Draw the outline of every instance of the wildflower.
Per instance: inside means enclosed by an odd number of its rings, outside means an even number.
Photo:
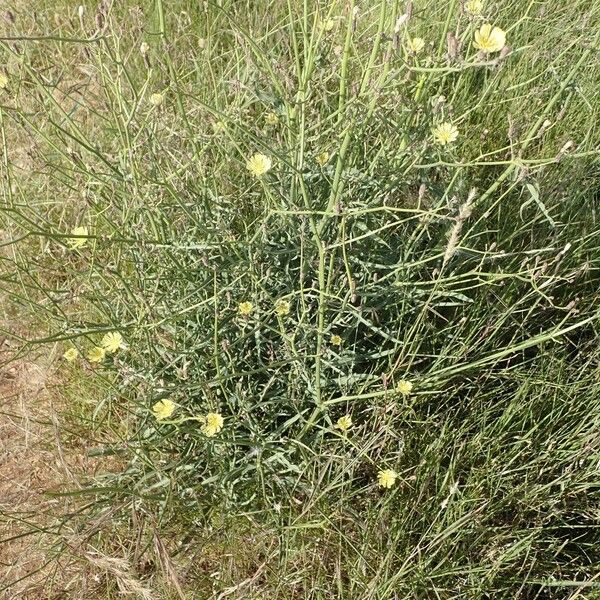
[[[265,155],[260,153],[256,153],[246,162],[246,167],[251,174],[256,177],[260,177],[265,174],[270,170],[272,166],[272,162],[271,158]]]
[[[146,55],[150,48],[148,43],[146,42],[142,42],[139,49],[141,54],[144,55]]]
[[[204,419],[204,424],[201,429],[202,433],[203,433],[208,437],[213,437],[223,429],[224,419],[220,413],[208,413]]]
[[[176,408],[176,404],[168,399],[164,399],[155,403],[152,408],[155,418],[160,421],[167,419],[173,414]]]
[[[8,83],[8,78],[4,73],[0,72],[0,89],[3,89],[7,87]]]
[[[123,347],[123,339],[122,335],[118,332],[112,332],[105,334],[101,341],[101,345],[107,353],[113,353]]]
[[[379,472],[377,478],[378,478],[378,482],[381,487],[387,488],[391,488],[395,483],[397,478],[397,474],[394,470],[390,469],[385,469],[380,471]]]
[[[238,307],[238,310],[239,314],[245,317],[249,316],[253,311],[254,307],[252,303],[248,301],[243,301],[245,302],[240,303]]]
[[[79,355],[79,351],[75,348],[71,347],[64,352],[63,357],[66,361],[71,362],[77,359]]]
[[[331,336],[331,344],[337,346],[341,346],[342,344],[342,338],[337,334],[335,334]]]
[[[158,107],[163,104],[164,100],[164,95],[160,93],[153,93],[150,97],[150,102],[153,106]]]
[[[323,25],[325,31],[328,32],[332,31],[335,25],[335,20],[330,18],[325,21]]]
[[[443,146],[451,143],[455,141],[458,137],[458,131],[457,127],[450,123],[445,122],[440,124],[433,129],[433,137],[436,143]]]
[[[425,46],[425,39],[418,37],[408,38],[406,44],[408,51],[412,54],[417,54],[421,52]]]
[[[506,35],[504,31],[498,27],[494,27],[490,24],[486,22],[474,35],[474,46],[485,53],[491,53],[500,51],[505,46],[506,40]]]
[[[213,130],[216,134],[226,131],[226,124],[224,121],[220,120],[218,121],[217,121],[212,124]]]
[[[482,0],[470,0],[465,3],[464,7],[466,12],[472,16],[476,16],[481,14],[483,9],[483,4]]]
[[[405,396],[408,396],[411,392],[413,388],[413,384],[409,381],[405,380],[401,380],[396,387],[396,391],[401,394]]]
[[[273,126],[278,124],[279,120],[279,119],[278,115],[274,112],[270,112],[265,115],[265,121],[267,125]]]
[[[76,249],[84,247],[87,243],[87,239],[84,237],[75,237],[73,238],[66,238],[66,244],[72,249]],[[71,235],[76,236],[87,236],[89,232],[87,227],[83,226],[79,226],[71,230]]]
[[[335,427],[339,429],[344,433],[348,431],[352,426],[353,425],[351,415],[347,414],[338,419]]]
[[[289,301],[284,300],[280,299],[275,302],[275,311],[278,316],[285,316],[289,314],[291,306]]]
[[[99,363],[103,361],[106,355],[106,351],[103,347],[95,346],[88,352],[87,356],[88,360],[92,363]]]
[[[330,157],[329,152],[325,151],[320,153],[315,157],[315,160],[319,166],[323,167],[328,161]]]

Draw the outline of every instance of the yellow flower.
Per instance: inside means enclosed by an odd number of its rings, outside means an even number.
[[[4,89],[7,87],[8,83],[8,78],[4,73],[0,72],[0,89]]]
[[[277,315],[281,316],[285,316],[289,314],[291,306],[289,301],[284,300],[280,299],[275,302],[275,311]]]
[[[84,247],[87,243],[87,239],[83,237],[76,237],[74,238],[66,238],[66,244],[72,249],[76,249]],[[71,234],[75,236],[87,236],[89,232],[87,227],[83,226],[79,226],[71,230]]]
[[[167,419],[173,414],[176,408],[176,404],[168,399],[164,399],[157,402],[153,405],[153,412],[156,419],[160,421]]]
[[[319,166],[323,167],[328,161],[330,157],[329,152],[325,151],[320,153],[315,157],[315,160]]]
[[[342,344],[342,339],[339,335],[335,334],[331,336],[331,344],[337,346],[341,346]]]
[[[243,316],[248,316],[253,312],[254,308],[253,304],[248,301],[246,301],[239,304],[238,309],[239,314]]]
[[[457,127],[450,123],[441,123],[432,130],[433,136],[436,143],[443,146],[451,143],[455,141],[458,137],[459,133]]]
[[[272,166],[272,162],[271,158],[265,155],[260,153],[256,153],[246,162],[246,167],[250,173],[256,177],[260,177],[265,174],[270,170]]]
[[[345,433],[346,432],[351,428],[353,424],[352,419],[350,415],[346,414],[338,419],[336,423],[336,428],[340,429],[341,431]]]
[[[396,387],[396,391],[401,394],[406,396],[410,394],[413,388],[413,384],[409,381],[405,380],[401,380]]]
[[[505,46],[506,40],[506,35],[504,31],[498,27],[494,27],[490,24],[486,22],[474,35],[474,46],[485,53],[491,53],[500,51]]]
[[[88,360],[92,363],[99,363],[103,361],[105,357],[106,353],[105,349],[102,347],[95,346],[88,352],[87,356]]]
[[[123,339],[122,335],[118,332],[112,332],[105,334],[101,341],[101,346],[109,353],[113,353],[123,347]]]
[[[215,133],[221,133],[225,131],[227,127],[225,122],[221,120],[214,122],[212,126]]]
[[[483,4],[482,0],[470,0],[465,3],[465,11],[471,15],[476,16],[481,14],[483,9]]]
[[[204,419],[204,424],[201,429],[202,433],[203,433],[208,437],[213,437],[223,429],[224,419],[220,413],[208,413]]]
[[[153,93],[150,97],[150,102],[153,106],[157,107],[163,104],[164,100],[164,95],[160,93]]]
[[[330,19],[332,18],[328,19],[323,23],[323,27],[325,31],[330,32],[334,28],[335,24],[335,23],[334,19]]]
[[[418,37],[408,38],[406,44],[408,51],[413,54],[417,54],[421,52],[425,46],[425,39]]]
[[[274,112],[270,112],[265,115],[265,121],[267,125],[273,126],[278,124],[279,120],[279,119],[278,115]]]
[[[71,362],[77,359],[79,355],[79,351],[76,348],[72,347],[64,351],[63,358],[69,362]]]
[[[379,472],[377,478],[378,478],[378,482],[381,487],[387,488],[391,488],[395,483],[397,478],[397,474],[394,470],[390,469],[385,469],[380,471]]]

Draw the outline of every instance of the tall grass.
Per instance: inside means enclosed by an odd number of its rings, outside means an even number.
[[[74,346],[84,356],[107,332],[120,331],[128,347],[92,366],[83,358],[63,367],[75,419],[86,428],[94,455],[116,455],[118,465],[82,490],[88,517],[113,506],[112,523],[89,534],[109,548],[115,529],[131,527],[131,512],[163,535],[197,597],[282,598],[593,598],[598,568],[599,453],[598,270],[598,40],[600,5],[594,0],[485,3],[483,17],[468,16],[462,2],[157,2],[141,6],[87,5],[79,14],[65,4],[41,3],[36,21],[23,11],[8,19],[1,45],[9,82],[1,97],[3,156],[3,288],[19,318],[34,319],[40,332],[23,341],[23,349]],[[511,49],[485,56],[473,46],[474,32],[486,21],[504,28]],[[195,416],[221,412],[225,428],[215,437],[205,436]],[[274,167],[261,178],[252,177],[245,164],[255,152],[270,156]],[[445,121],[459,128],[455,144],[436,146],[431,129]],[[151,408],[163,398],[178,404],[171,420],[157,421]],[[69,250],[70,231],[78,225],[89,228],[85,247]],[[399,476],[390,490],[377,486],[377,473],[392,468]],[[417,56],[406,50],[413,37],[423,37],[426,46]],[[335,424],[348,413],[355,424],[345,434]],[[289,302],[290,314],[276,314],[277,301]],[[253,303],[249,317],[238,314],[241,302]],[[402,380],[414,386],[408,395],[397,391]],[[134,558],[150,553],[149,541]]]

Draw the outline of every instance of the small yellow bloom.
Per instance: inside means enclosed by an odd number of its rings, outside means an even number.
[[[415,37],[413,38],[408,38],[406,42],[406,46],[408,50],[411,54],[418,54],[424,49],[425,45],[425,40],[420,37]]]
[[[397,474],[394,470],[390,469],[385,469],[378,472],[378,482],[381,487],[387,488],[391,488],[395,483],[397,478]]]
[[[335,334],[331,336],[331,344],[337,346],[341,346],[342,344],[342,339],[339,335]]]
[[[406,396],[410,394],[411,393],[413,388],[413,384],[409,381],[405,380],[401,380],[396,387],[396,391],[401,394]]]
[[[332,31],[335,25],[335,23],[334,19],[330,19],[332,18],[328,19],[323,23],[323,26],[324,30],[328,32]]]
[[[443,146],[451,143],[455,141],[458,137],[459,133],[457,127],[450,123],[441,123],[432,130],[433,136],[436,143]]]
[[[63,358],[69,362],[71,362],[77,359],[79,355],[79,351],[76,348],[72,347],[64,351]]]
[[[239,314],[246,317],[250,315],[253,311],[254,307],[252,303],[248,301],[246,301],[239,304],[238,309]]]
[[[483,10],[483,4],[482,0],[470,0],[465,3],[465,11],[471,15],[476,16],[481,14]]]
[[[164,100],[164,95],[160,93],[153,93],[150,97],[150,102],[153,106],[157,107],[163,104]]]
[[[323,167],[329,160],[330,156],[328,152],[326,151],[319,153],[315,158],[315,160],[319,166]]]
[[[474,46],[485,53],[499,52],[506,45],[506,35],[504,31],[498,27],[494,27],[490,24],[486,22],[474,35]]]
[[[105,349],[102,347],[95,346],[88,352],[87,356],[88,360],[92,363],[99,363],[103,361],[105,357],[106,353]]]
[[[7,87],[8,83],[8,78],[4,73],[0,72],[0,89],[4,89]]]
[[[173,414],[176,409],[176,404],[168,399],[164,399],[157,402],[153,405],[153,412],[156,419],[160,421],[167,419]]]
[[[75,237],[73,238],[66,238],[66,244],[72,249],[76,249],[84,247],[87,243],[87,239],[84,237]],[[89,233],[88,228],[84,226],[79,226],[71,230],[71,235],[78,236],[87,236]]]
[[[225,122],[221,120],[214,122],[212,126],[213,127],[213,131],[218,134],[223,132],[226,131],[227,127]]]
[[[223,427],[224,423],[224,419],[220,413],[208,413],[204,419],[204,424],[201,429],[202,433],[208,437],[213,437],[220,432]]]
[[[256,153],[246,162],[246,167],[251,174],[256,177],[260,177],[265,174],[270,170],[272,166],[272,162],[271,158],[265,155],[260,153]]]
[[[101,345],[107,353],[113,353],[123,347],[123,339],[122,335],[118,332],[110,332],[103,336],[101,341]]]
[[[345,433],[346,432],[351,428],[353,424],[351,416],[347,414],[338,419],[336,423],[336,428],[340,429],[341,431]]]
[[[278,115],[274,112],[270,112],[265,115],[265,121],[267,125],[273,126],[278,124],[279,120],[279,119]]]
[[[275,304],[275,311],[277,315],[281,316],[285,316],[289,314],[291,307],[290,302],[282,299],[278,299]]]

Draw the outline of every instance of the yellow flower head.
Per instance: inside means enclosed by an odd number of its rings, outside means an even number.
[[[254,307],[252,303],[248,301],[246,301],[239,304],[238,309],[239,314],[246,317],[250,315],[253,311]]]
[[[218,121],[217,121],[212,124],[213,130],[216,134],[226,131],[227,127],[225,122],[221,120],[220,120]]]
[[[353,424],[351,416],[347,414],[338,419],[336,423],[336,428],[340,429],[341,431],[345,433],[346,432],[351,428]]]
[[[464,7],[466,12],[471,15],[476,16],[481,14],[483,10],[483,0],[470,0],[465,3]]]
[[[411,38],[409,37],[406,42],[406,47],[408,51],[412,54],[418,54],[424,49],[425,45],[425,41],[422,37],[417,37]]]
[[[87,243],[87,239],[84,237],[75,237],[73,238],[66,238],[66,244],[72,249],[76,249],[84,247]],[[78,236],[87,236],[89,233],[88,228],[84,226],[79,226],[71,230],[71,235]]]
[[[76,348],[72,347],[64,351],[63,358],[69,362],[71,362],[77,359],[79,355],[79,351]]]
[[[165,420],[172,416],[172,415],[176,409],[176,404],[168,399],[164,399],[155,403],[152,408],[155,418],[159,421]]]
[[[385,469],[380,471],[379,472],[377,478],[378,478],[378,482],[381,487],[387,488],[391,488],[395,483],[397,478],[397,474],[394,470],[390,469]]]
[[[282,299],[278,299],[275,304],[275,311],[277,315],[281,316],[285,316],[289,314],[291,307],[290,302]]]
[[[123,339],[122,335],[118,332],[110,332],[103,336],[101,341],[101,345],[107,353],[112,353],[116,352],[123,347]]]
[[[8,78],[4,73],[0,72],[0,89],[4,89],[7,87],[8,83]]]
[[[506,45],[506,35],[504,31],[498,27],[494,27],[490,24],[486,22],[474,35],[474,46],[478,49],[485,53],[499,52]]]
[[[272,167],[272,162],[271,158],[265,155],[260,153],[256,153],[246,162],[246,167],[251,174],[256,177],[260,177],[267,173]]]
[[[341,346],[342,344],[342,337],[337,334],[335,334],[331,336],[331,344],[337,346]]]
[[[323,26],[324,30],[328,32],[332,31],[335,25],[335,23],[334,19],[330,19],[332,18],[328,19],[323,23]]]
[[[319,166],[323,167],[329,160],[330,156],[328,152],[326,151],[319,153],[315,158],[315,160]]]
[[[87,357],[90,363],[99,363],[103,361],[105,357],[106,353],[105,349],[103,347],[95,346],[88,352]]]
[[[265,121],[267,125],[273,126],[278,124],[279,120],[279,119],[278,115],[274,112],[270,112],[265,115]]]
[[[435,127],[432,132],[433,133],[433,137],[436,143],[443,146],[451,143],[455,141],[458,137],[459,133],[457,127],[450,123],[442,123]]]
[[[204,419],[204,424],[201,429],[202,433],[208,437],[213,437],[220,432],[223,427],[224,423],[224,419],[220,413],[208,413]]]
[[[406,396],[410,394],[411,393],[413,388],[413,384],[409,381],[405,380],[401,380],[396,387],[396,391],[401,394]]]
[[[150,102],[153,106],[157,107],[163,104],[164,100],[164,95],[160,93],[153,93],[150,97]]]

